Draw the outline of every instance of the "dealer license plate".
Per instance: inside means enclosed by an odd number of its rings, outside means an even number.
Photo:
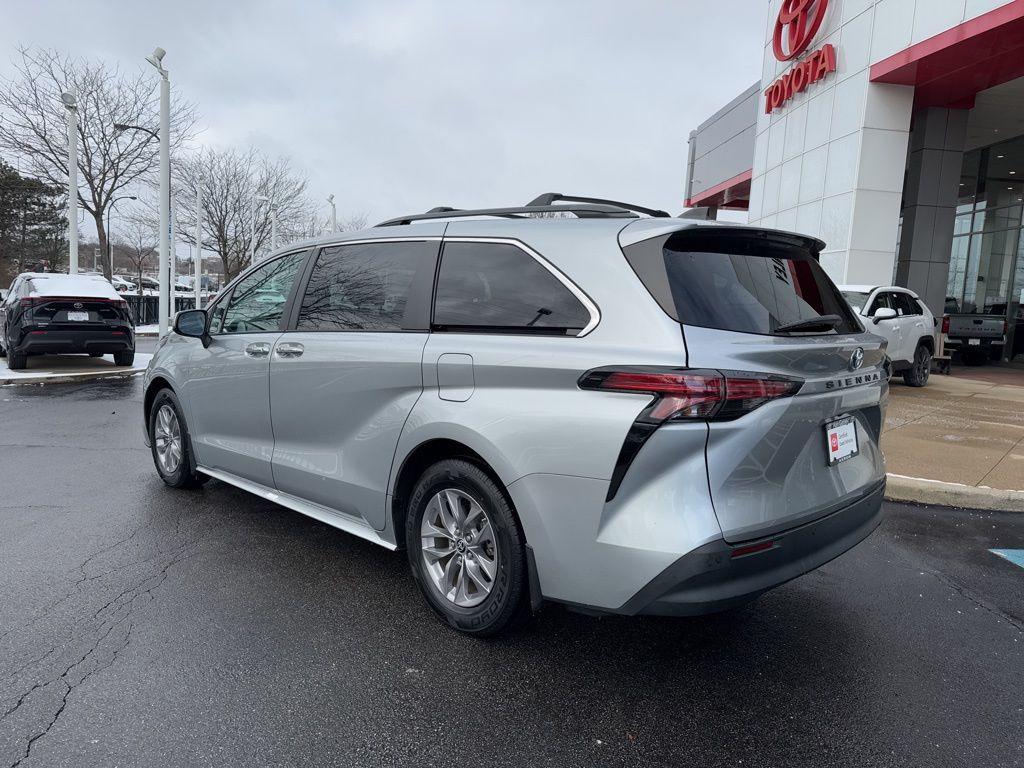
[[[829,467],[844,462],[858,455],[859,451],[856,427],[853,417],[845,417],[825,424],[826,447]]]
[[[67,311],[67,317],[69,321],[84,322],[89,320],[89,313],[84,311]]]

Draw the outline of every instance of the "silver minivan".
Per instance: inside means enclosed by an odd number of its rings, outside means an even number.
[[[172,488],[195,487],[213,477],[392,550],[403,549],[428,604],[453,627],[488,636],[518,625],[544,600],[598,613],[690,615],[730,609],[829,561],[865,538],[879,523],[886,474],[879,444],[889,378],[884,340],[866,331],[817,262],[823,242],[796,234],[670,216],[638,206],[549,194],[524,207],[481,210],[440,209],[282,249],[238,276],[206,311],[180,312],[143,378],[145,430],[159,475]]]

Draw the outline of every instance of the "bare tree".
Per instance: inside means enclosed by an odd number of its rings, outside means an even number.
[[[0,84],[0,147],[20,156],[35,175],[53,185],[66,185],[68,173],[66,114],[59,94],[69,91],[77,96],[78,155],[79,176],[84,188],[79,190],[80,204],[94,221],[101,252],[107,253],[107,235],[103,219],[111,201],[130,186],[151,177],[159,162],[159,147],[153,136],[159,125],[159,97],[153,76],[141,70],[132,76],[101,61],[77,60],[46,49],[20,48],[15,77]],[[194,106],[174,99],[171,112],[171,145],[174,150],[193,136],[196,122]],[[138,126],[144,130],[117,130],[114,124]]]
[[[201,184],[203,192],[203,247],[217,253],[221,259],[226,282],[248,265],[253,254],[258,256],[269,249],[272,229],[271,216],[276,216],[278,241],[282,243],[305,238],[310,225],[311,207],[305,194],[307,181],[292,168],[288,159],[270,159],[253,148],[247,151],[208,149],[175,164],[174,193],[179,204],[179,236],[185,241],[195,245],[194,203],[197,186]]]
[[[143,294],[142,280],[144,268],[154,261],[159,242],[159,224],[154,225],[150,217],[144,214],[133,214],[125,219],[124,223],[119,229],[120,235],[118,239],[132,266],[133,273],[137,278],[137,283],[139,295]]]

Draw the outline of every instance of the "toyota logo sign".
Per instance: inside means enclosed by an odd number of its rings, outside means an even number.
[[[775,25],[773,37],[773,48],[775,57],[780,61],[789,61],[805,51],[821,27],[827,8],[828,0],[783,0],[779,15]]]

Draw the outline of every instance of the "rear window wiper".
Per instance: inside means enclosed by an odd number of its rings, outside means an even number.
[[[811,318],[780,326],[774,329],[773,333],[784,333],[804,331],[811,331],[820,329],[825,330],[835,330],[837,326],[845,321],[841,316],[833,314],[819,316],[815,318]]]

